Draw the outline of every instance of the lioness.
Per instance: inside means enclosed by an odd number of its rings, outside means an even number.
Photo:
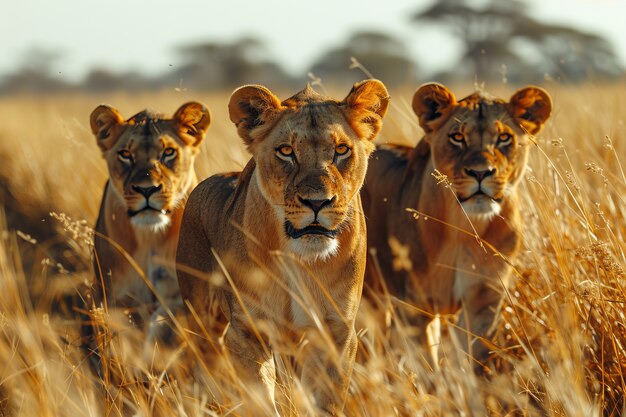
[[[277,413],[274,403],[275,367],[273,352],[285,343],[285,338],[303,338],[299,354],[294,358],[301,366],[303,385],[312,391],[317,408],[335,416],[342,409],[357,345],[354,322],[361,295],[366,256],[365,225],[359,194],[373,147],[372,141],[380,129],[389,101],[385,86],[375,79],[356,83],[343,102],[320,96],[309,87],[282,102],[265,87],[252,85],[241,87],[233,93],[229,103],[230,118],[253,156],[242,172],[213,176],[203,182],[192,192],[185,210],[177,254],[181,294],[190,307],[189,321],[193,323],[196,316],[205,328],[197,331],[210,333],[215,324],[212,311],[217,303],[229,322],[223,343],[246,387],[259,386],[265,393],[270,412]],[[215,331],[205,345],[216,344],[219,336]]]
[[[99,105],[90,115],[90,126],[108,166],[109,178],[106,184],[95,229],[95,247],[94,266],[96,277],[93,286],[94,304],[122,308],[129,311],[133,321],[138,325],[149,323],[148,343],[169,332],[168,327],[161,324],[167,306],[172,309],[182,306],[174,267],[175,253],[184,206],[188,196],[197,183],[193,163],[210,122],[210,114],[205,106],[196,102],[190,102],[181,106],[170,120],[146,109],[125,121],[117,110],[107,105]],[[162,306],[157,299],[167,303]]]
[[[510,263],[519,252],[521,221],[516,187],[525,169],[530,136],[538,134],[550,115],[552,106],[548,93],[539,87],[526,87],[516,92],[508,102],[478,92],[458,101],[450,90],[443,85],[432,83],[421,86],[414,95],[412,106],[425,135],[415,148],[399,146],[381,146],[374,152],[362,192],[363,204],[367,219],[369,258],[366,284],[380,288],[383,281],[393,295],[435,315],[459,314],[457,326],[468,331],[459,334],[464,349],[480,360],[485,359],[488,352],[483,344],[471,345],[475,339],[490,337],[503,293],[511,274]],[[429,343],[436,343],[437,335],[431,333]]]

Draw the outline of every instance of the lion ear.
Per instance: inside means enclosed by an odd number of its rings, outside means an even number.
[[[90,118],[90,124],[92,132],[96,137],[98,146],[100,147],[103,152],[111,148],[116,142],[118,137],[115,133],[115,128],[124,124],[124,120],[120,113],[114,108],[108,105],[100,105],[92,111]]]
[[[543,126],[551,114],[552,108],[552,101],[550,96],[544,89],[534,86],[530,86],[521,89],[514,93],[507,105],[507,107],[512,116],[517,120],[522,128],[530,134],[534,135],[540,132]]]
[[[263,134],[275,119],[282,109],[280,100],[268,89],[259,85],[248,85],[239,88],[233,92],[228,105],[230,119],[237,127],[239,135],[247,145],[251,145],[259,138],[263,136]]]
[[[435,83],[429,83],[418,88],[414,95],[412,105],[414,112],[418,117],[419,123],[423,130],[427,133],[434,131],[446,121],[452,110],[457,103],[455,96],[448,88],[441,84]]]
[[[185,130],[188,135],[195,139],[187,145],[197,146],[196,147],[200,145],[204,138],[207,130],[211,122],[211,116],[207,107],[200,103],[196,102],[189,102],[182,105],[176,112],[173,117],[173,120],[177,123],[179,127]]]
[[[386,113],[389,105],[390,98],[387,90],[383,83],[378,80],[370,79],[354,84],[351,90],[344,100],[340,103],[341,107],[345,106],[345,112],[347,119],[351,122],[351,126],[360,137],[369,140],[373,140],[379,132],[382,127],[382,120]]]

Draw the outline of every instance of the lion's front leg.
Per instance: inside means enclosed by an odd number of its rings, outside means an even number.
[[[225,335],[224,344],[231,358],[237,379],[244,384],[239,388],[245,391],[245,397],[254,399],[253,404],[246,404],[246,412],[253,413],[249,415],[263,415],[258,413],[260,407],[269,415],[279,416],[274,400],[274,393],[276,381],[276,371],[274,359],[269,347],[268,339],[262,336],[261,341],[254,331],[239,320],[231,320],[230,326]]]
[[[181,314],[183,310],[183,306],[181,300],[173,300],[166,306],[159,306],[152,314],[149,321],[145,343],[145,348],[152,350],[157,345],[161,347],[175,347],[177,339],[176,335],[175,326],[170,313],[177,319],[181,319]]]
[[[330,320],[326,322],[329,335],[320,335],[318,331],[310,331],[307,337],[308,344],[302,352],[302,381],[305,389],[312,392],[317,406],[327,414],[333,416],[340,415],[345,401],[357,349],[357,339],[353,320],[347,323],[339,320]],[[328,346],[329,338],[335,345]]]
[[[489,357],[489,349],[484,341],[490,339],[493,335],[499,315],[505,289],[502,282],[485,282],[468,288],[467,292],[461,300],[462,304],[458,322],[458,330],[457,335],[464,351],[472,358],[473,366],[479,369]]]
[[[146,350],[153,350],[157,343],[161,346],[171,347],[175,345],[176,341],[174,326],[172,317],[180,318],[184,309],[176,276],[174,271],[171,271],[164,267],[159,267],[151,273],[151,280],[154,286],[158,308],[151,314],[148,324],[146,341],[144,345]]]

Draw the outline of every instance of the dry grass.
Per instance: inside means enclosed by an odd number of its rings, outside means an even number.
[[[626,87],[622,85],[570,87],[547,85],[555,100],[555,114],[531,151],[530,168],[521,186],[525,252],[516,263],[517,282],[511,290],[494,341],[494,353],[489,376],[474,376],[450,338],[442,370],[430,370],[421,348],[412,345],[408,336],[411,330],[392,318],[393,332],[377,319],[381,312],[363,307],[359,321],[360,347],[345,411],[347,416],[515,415],[580,416],[625,415],[626,365],[626,172]],[[147,106],[171,113],[185,100],[198,99],[209,105],[214,119],[197,164],[200,176],[241,168],[248,158],[225,111],[228,94],[194,97],[188,92],[165,92],[157,94],[101,97],[84,96],[13,98],[0,100],[0,185],[7,216],[0,216],[0,415],[35,416],[165,415],[170,416],[240,415],[237,402],[254,403],[253,393],[240,386],[225,362],[222,386],[239,393],[214,404],[207,384],[192,381],[185,359],[195,356],[189,345],[167,355],[159,351],[147,359],[141,351],[141,335],[124,326],[124,317],[103,317],[104,336],[118,335],[109,349],[111,360],[105,367],[107,378],[95,378],[77,342],[78,319],[61,304],[77,297],[77,287],[90,278],[86,269],[89,251],[84,225],[65,219],[65,225],[47,215],[50,210],[93,225],[107,172],[88,127],[88,114],[100,101],[114,104],[127,116]],[[392,109],[379,140],[414,144],[421,135],[409,106],[413,90],[394,92]],[[306,397],[297,383],[283,377],[281,390],[291,394],[298,409],[307,409]],[[513,90],[505,86],[491,91],[508,96]],[[7,230],[6,217],[21,233]],[[470,92],[470,88],[459,88],[459,95]],[[290,373],[290,363],[285,360],[285,372]],[[265,415],[260,405],[255,415]]]

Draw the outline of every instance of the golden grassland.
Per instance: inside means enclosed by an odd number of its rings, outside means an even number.
[[[626,85],[566,86],[547,84],[555,102],[553,117],[530,150],[530,164],[520,188],[524,224],[523,253],[515,262],[516,283],[507,294],[502,315],[493,342],[489,372],[477,377],[463,358],[453,337],[444,339],[444,360],[440,370],[429,367],[423,347],[411,343],[412,330],[391,314],[379,321],[382,312],[363,305],[358,322],[359,350],[345,409],[346,416],[434,416],[460,415],[581,416],[626,415],[624,396],[626,385],[626,175]],[[196,164],[199,177],[242,167],[249,157],[227,116],[228,93],[204,95],[181,90],[137,95],[14,97],[0,99],[0,198],[5,207],[0,216],[0,415],[33,416],[238,416],[240,401],[255,403],[255,393],[238,384],[235,373],[225,377],[235,392],[216,404],[204,384],[194,381],[186,364],[194,352],[184,344],[174,352],[145,355],[141,346],[141,335],[124,327],[122,317],[103,317],[104,337],[125,333],[111,347],[103,378],[95,377],[77,340],[78,318],[71,309],[82,283],[89,281],[89,225],[94,224],[107,171],[88,126],[89,112],[102,101],[114,105],[127,117],[147,107],[171,113],[183,102],[193,99],[207,103],[214,118]],[[378,141],[415,144],[422,134],[410,108],[412,89],[391,92],[393,104]],[[278,391],[290,394],[281,398],[284,412],[308,410],[307,394],[294,379],[283,378]],[[507,98],[514,88],[505,84],[490,91]],[[454,90],[461,96],[473,89],[462,87]],[[257,415],[266,415],[261,403]],[[284,373],[291,374],[287,360]]]

